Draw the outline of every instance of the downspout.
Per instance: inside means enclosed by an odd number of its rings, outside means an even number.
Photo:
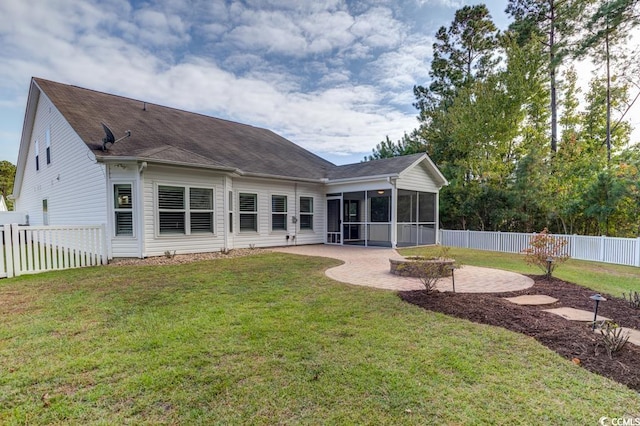
[[[440,187],[436,193],[435,206],[435,232],[436,238],[435,243],[439,245],[441,243],[441,239],[439,223],[440,223],[439,218],[439,193]]]
[[[294,215],[295,220],[293,220],[293,233],[292,237],[293,241],[293,245],[297,245],[297,241],[298,223],[298,219],[300,215],[298,211],[298,202],[297,204],[298,196],[298,184],[294,182],[294,203],[293,207]]]
[[[137,200],[137,216],[136,214],[139,243],[139,251],[141,258],[146,258],[146,243],[144,227],[144,200],[143,202],[144,194],[144,170],[147,168],[148,164],[145,160],[138,167],[139,176],[137,180],[138,186],[137,190],[138,194]]]
[[[223,181],[223,228],[223,241],[224,251],[230,250],[228,245],[230,224],[229,223],[229,199],[228,180],[227,176],[224,176]]]

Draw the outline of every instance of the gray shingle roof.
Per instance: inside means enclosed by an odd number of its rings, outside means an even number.
[[[37,78],[32,79],[53,103],[80,137],[98,158],[110,158],[131,157],[143,160],[187,164],[195,166],[238,170],[244,173],[273,176],[318,180],[326,178],[334,179],[399,174],[419,158],[420,154],[339,166],[327,161],[269,130],[128,98]],[[128,129],[132,136],[109,146],[107,151],[102,151],[102,139],[105,135],[100,122],[107,124],[117,138],[123,136]]]
[[[356,178],[360,177],[388,175],[398,174],[414,163],[417,160],[425,154],[420,153],[418,154],[408,155],[370,161],[339,166],[332,170],[329,175],[329,179],[337,179]]]

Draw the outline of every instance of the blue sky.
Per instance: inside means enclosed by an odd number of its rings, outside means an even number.
[[[361,161],[387,134],[394,141],[417,126],[416,111],[413,106],[413,85],[427,83],[434,35],[438,27],[450,24],[457,9],[468,3],[460,0],[352,1],[232,0],[112,0],[90,1],[68,0],[1,0],[0,8],[0,159],[16,163],[30,77],[35,76],[268,128],[319,155],[339,164]],[[486,3],[500,29],[508,25],[505,14],[506,0],[495,0]]]

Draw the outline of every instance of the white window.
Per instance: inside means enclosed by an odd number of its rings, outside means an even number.
[[[37,139],[35,142],[35,163],[36,171],[38,171],[40,167],[39,162],[39,143]]]
[[[271,209],[272,213],[272,231],[287,231],[287,196],[281,195],[272,195],[272,205]]]
[[[49,224],[48,205],[48,201],[47,199],[43,199],[42,202],[43,220],[43,224],[44,226],[48,226]]]
[[[300,230],[313,230],[313,197],[300,197]]]
[[[46,150],[46,162],[47,164],[51,164],[51,145],[50,128],[47,128],[45,136]]]
[[[210,233],[214,233],[214,227],[213,190],[208,188],[180,187],[176,186],[158,185],[158,207],[159,229],[159,234],[179,234]]]
[[[239,217],[240,221],[239,228],[240,232],[258,232],[257,209],[257,194],[247,193],[239,193]]]
[[[190,227],[191,233],[213,233],[213,190],[205,188],[189,188]]]
[[[228,194],[228,199],[229,207],[228,205],[229,213],[229,233],[233,233],[234,221],[234,202],[233,191],[229,191]]]
[[[133,209],[132,186],[131,184],[114,184],[114,220],[115,236],[133,236]]]

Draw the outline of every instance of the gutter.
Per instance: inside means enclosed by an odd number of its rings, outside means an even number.
[[[204,169],[225,172],[244,177],[250,177],[283,180],[301,182],[319,184],[327,184],[327,178],[320,179],[307,178],[288,176],[276,175],[261,173],[246,172],[240,169],[232,167],[212,165],[204,165],[182,162],[166,160],[160,160],[142,157],[130,156],[96,156],[96,161],[104,163],[133,162],[151,163],[164,165]]]

